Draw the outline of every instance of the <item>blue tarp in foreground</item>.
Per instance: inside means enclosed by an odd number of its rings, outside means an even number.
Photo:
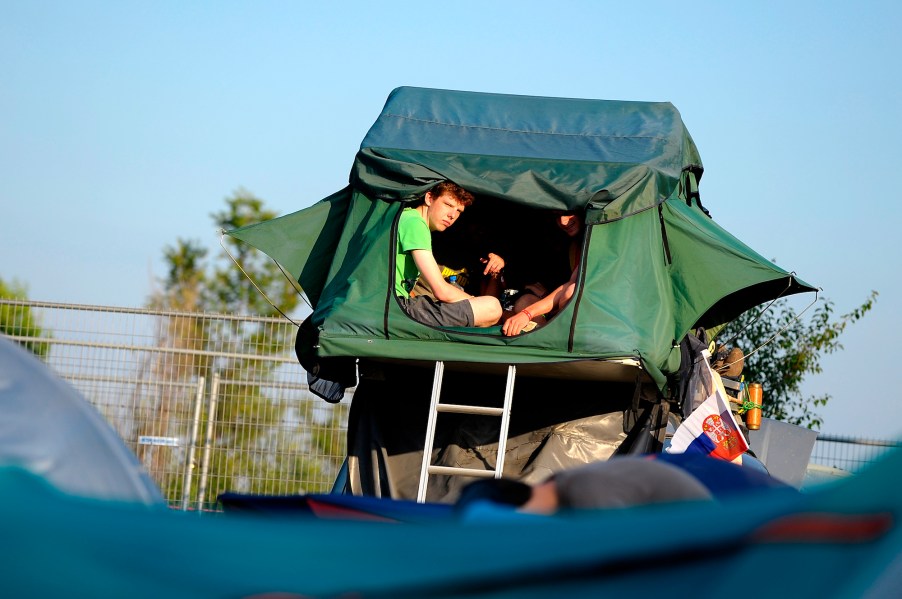
[[[759,597],[777,591],[793,597],[886,597],[902,583],[902,531],[898,524],[902,511],[902,452],[896,451],[857,476],[802,494],[766,490],[718,503],[687,503],[579,513],[550,517],[517,515],[462,521],[442,517],[431,523],[393,523],[311,519],[288,515],[198,515],[152,509],[134,504],[78,498],[60,493],[41,478],[14,467],[0,468],[1,587],[7,596],[139,597],[247,597],[286,592],[279,597],[558,597],[655,595],[675,597]]]

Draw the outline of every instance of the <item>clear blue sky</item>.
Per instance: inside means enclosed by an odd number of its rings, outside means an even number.
[[[860,305],[873,288],[881,293],[874,311],[843,335],[845,350],[824,360],[825,372],[806,383],[808,393],[831,392],[834,398],[824,410],[824,433],[902,438],[902,384],[893,377],[902,369],[900,255],[899,141],[902,137],[902,2],[570,2],[498,1],[339,3],[158,1],[122,2],[0,0],[0,277],[26,283],[31,299],[124,306],[142,306],[157,279],[163,276],[162,249],[182,237],[219,249],[210,214],[223,208],[223,199],[242,186],[282,214],[302,208],[344,186],[358,145],[392,89],[402,85],[533,95],[672,102],[680,111],[699,148],[706,169],[700,193],[716,220],[757,250],[821,288],[842,314]]]

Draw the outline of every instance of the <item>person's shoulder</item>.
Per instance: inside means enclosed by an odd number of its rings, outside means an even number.
[[[428,230],[428,225],[417,210],[413,208],[404,208],[402,211],[399,221],[399,229],[402,225],[405,228],[415,228],[421,225]]]
[[[416,221],[420,221],[425,222],[417,210],[411,207],[407,207],[402,210],[400,217],[400,222]]]

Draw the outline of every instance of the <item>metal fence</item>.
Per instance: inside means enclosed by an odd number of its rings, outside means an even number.
[[[812,463],[839,469],[854,473],[860,470],[894,448],[902,447],[902,441],[891,441],[828,435],[818,435],[810,460]]]
[[[332,486],[345,455],[348,400],[332,406],[309,393],[304,372],[293,353],[295,326],[284,318],[266,318],[221,314],[187,313],[0,299],[0,330],[38,354],[58,374],[79,390],[102,414],[140,459],[171,505],[187,509],[211,509],[222,491],[275,494],[327,492]]]
[[[347,410],[353,389],[341,404],[329,405],[308,392],[304,372],[293,353],[295,325],[285,319],[216,314],[174,312],[0,299],[0,331],[31,348],[58,374],[78,389],[104,416],[139,458],[171,504],[184,509],[212,509],[219,494],[225,491],[273,494],[325,492],[330,490],[346,453]],[[853,472],[902,443],[821,435],[815,445],[811,462]]]

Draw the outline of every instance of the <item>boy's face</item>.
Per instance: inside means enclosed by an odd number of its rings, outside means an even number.
[[[430,231],[444,231],[456,221],[465,208],[458,200],[448,193],[445,193],[437,197],[433,197],[432,194],[427,192],[425,196],[425,202],[427,207],[426,214],[426,220],[429,227]]]
[[[556,225],[570,237],[574,237],[580,232],[582,225],[579,217],[576,213],[565,212],[557,215]]]

